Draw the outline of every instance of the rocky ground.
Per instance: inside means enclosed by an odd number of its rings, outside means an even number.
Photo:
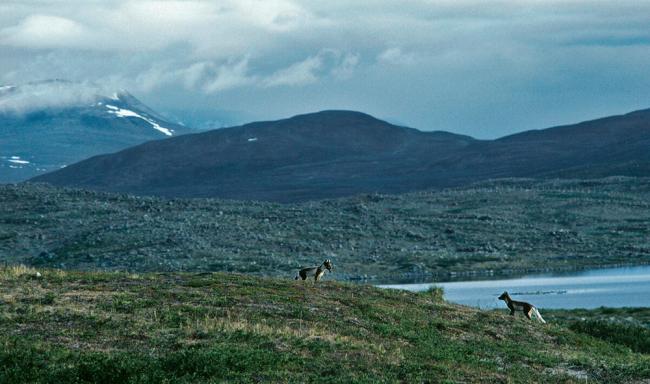
[[[204,199],[164,199],[100,193],[30,184],[0,186],[0,260],[10,264],[23,263],[34,266],[89,270],[165,271],[231,271],[262,275],[293,277],[298,267],[319,264],[326,257],[334,261],[334,279],[372,279],[379,282],[439,278],[477,274],[508,274],[532,270],[567,269],[605,265],[650,263],[650,180],[638,178],[609,178],[589,181],[557,181],[505,180],[482,183],[463,188],[401,195],[364,195],[351,198],[285,205],[259,202]]]

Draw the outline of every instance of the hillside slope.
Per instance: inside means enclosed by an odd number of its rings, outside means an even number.
[[[507,177],[564,178],[588,178],[612,176],[650,176],[650,109],[619,116],[613,116],[577,124],[525,132],[495,140],[482,141],[445,132],[425,132],[393,125],[358,112],[346,111],[324,111],[276,121],[255,123],[141,145],[114,154],[95,157],[61,170],[33,179],[61,186],[71,186],[97,190],[174,197],[212,197],[283,202],[292,202],[346,196],[362,193],[398,193],[433,188],[459,186],[482,180]]]
[[[650,180],[642,178],[610,178],[585,181],[559,181],[503,180],[481,183],[468,187],[393,196],[374,195],[290,205],[205,199],[161,199],[63,189],[31,184],[0,187],[0,260],[48,267],[144,271],[236,271],[262,275],[293,276],[297,268],[318,263],[328,257],[347,266],[335,274],[337,279],[366,278],[388,281],[446,278],[451,274],[491,273],[495,274],[616,264],[650,263]]]
[[[23,383],[46,382],[158,383],[259,382],[368,383],[391,382],[442,382],[631,383],[650,378],[650,356],[552,324],[542,324],[506,315],[507,311],[483,311],[441,302],[439,290],[420,294],[324,281],[317,285],[285,279],[263,279],[233,274],[148,274],[144,275],[42,271],[41,278],[35,276],[36,271],[22,268],[0,269],[0,382]]]
[[[34,181],[99,190],[150,195],[181,197],[216,197],[249,200],[266,200],[286,202],[351,195],[364,192],[403,192],[422,188],[428,184],[418,179],[421,171],[416,171],[423,159],[442,159],[476,141],[469,137],[443,132],[423,132],[413,129],[395,126],[362,113],[347,111],[324,111],[277,121],[252,123],[239,127],[222,129],[140,145],[114,154],[94,157],[66,169],[38,177]]]
[[[650,176],[650,110],[641,110],[618,116],[612,116],[574,124],[539,130],[527,131],[495,140],[477,143],[435,165],[437,171],[458,174],[461,180],[472,181],[478,179],[507,177],[566,178],[597,178],[617,175],[630,176]]]

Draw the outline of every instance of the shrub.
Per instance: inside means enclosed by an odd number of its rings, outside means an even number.
[[[434,301],[437,302],[441,302],[443,301],[444,291],[444,287],[432,286],[424,293],[427,295],[431,296]]]
[[[570,329],[574,331],[589,335],[606,341],[626,346],[635,352],[650,353],[650,329],[639,326],[621,324],[597,320],[598,321],[588,320],[586,321],[576,322],[570,325]]]

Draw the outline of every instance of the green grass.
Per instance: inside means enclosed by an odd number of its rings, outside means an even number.
[[[42,277],[37,277],[34,269],[22,267],[0,268],[0,382],[5,383],[123,383],[296,382],[349,383],[410,382],[583,383],[586,376],[590,382],[623,383],[650,379],[650,355],[636,352],[627,346],[583,330],[574,331],[564,321],[543,325],[519,317],[513,318],[504,311],[484,311],[443,302],[440,290],[416,293],[326,281],[319,283],[221,273],[196,274],[180,273],[150,274],[107,273],[40,270]]]
[[[626,346],[635,352],[650,353],[650,330],[642,327],[630,325],[619,324],[603,321],[598,321],[588,320],[590,321],[575,322],[570,327],[572,330],[599,338],[611,342]]]
[[[650,308],[640,307],[627,307],[619,308],[601,307],[594,309],[589,309],[556,310],[545,309],[544,314],[555,322],[560,322],[568,324],[578,321],[584,321],[588,320],[603,321],[613,323],[643,327],[650,329]]]
[[[603,340],[630,348],[632,351],[650,354],[650,308],[612,308],[602,307],[597,309],[587,310],[583,309],[565,310],[545,310],[545,315],[551,321],[563,324],[573,331],[589,335]]]

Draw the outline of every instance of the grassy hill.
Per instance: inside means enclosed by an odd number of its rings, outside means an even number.
[[[297,268],[318,263],[329,257],[335,262],[335,279],[373,278],[383,281],[426,279],[482,273],[507,274],[533,270],[578,268],[588,266],[650,263],[650,178],[609,178],[589,181],[558,181],[504,180],[482,183],[464,188],[400,195],[363,195],[352,198],[286,205],[267,203],[204,199],[163,199],[99,193],[29,184],[0,186],[0,261],[66,269],[149,271],[225,271],[289,277],[295,275]]]
[[[32,268],[9,267],[0,270],[0,383],[45,383],[82,382],[123,383],[278,382],[376,383],[381,382],[480,382],[503,383],[519,382],[576,383],[591,382],[614,383],[640,383],[650,379],[650,355],[632,351],[624,342],[608,341],[569,329],[562,321],[545,325],[506,315],[507,311],[483,311],[443,302],[439,290],[415,293],[326,281],[318,283],[220,273],[189,274],[185,273],[141,274],[77,272],[40,269],[40,278]]]

